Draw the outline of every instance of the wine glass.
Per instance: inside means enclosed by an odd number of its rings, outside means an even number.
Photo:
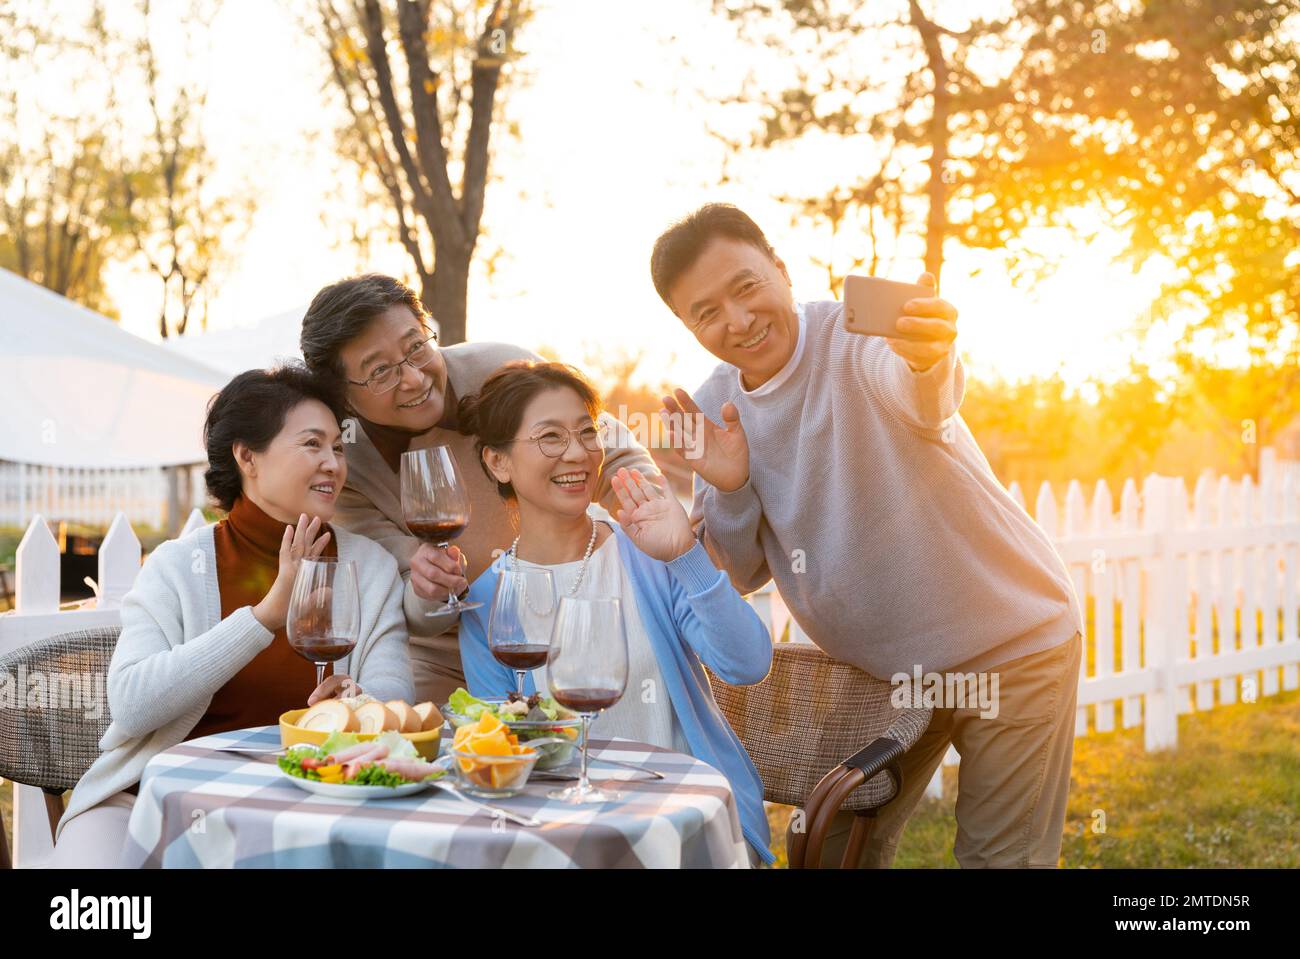
[[[469,497],[452,450],[445,445],[403,452],[400,463],[401,502],[407,529],[417,538],[446,550],[453,539],[460,535],[468,524],[471,512]],[[452,592],[445,604],[427,615],[462,612],[483,606],[481,602],[462,602]]]
[[[628,651],[620,601],[614,597],[584,598],[565,596],[560,599],[552,633],[547,665],[547,675],[552,697],[562,705],[580,714],[582,721],[582,752],[580,778],[576,785],[549,794],[551,798],[575,804],[605,802],[619,798],[620,793],[595,789],[587,778],[589,724],[601,711],[617,703],[624,693],[628,679]]]
[[[317,666],[317,687],[323,682],[325,664],[345,657],[354,649],[359,635],[360,610],[356,571],[354,562],[322,557],[301,559],[291,595],[286,622],[286,630],[290,647]]]
[[[525,628],[532,618],[549,619],[556,611],[554,579],[550,570],[537,568],[503,569],[498,579],[488,623],[488,642],[490,650],[497,661],[516,672],[516,691],[523,696],[525,673],[545,664],[548,656],[550,625],[545,623],[545,631],[537,642],[538,627],[534,627],[532,639]]]

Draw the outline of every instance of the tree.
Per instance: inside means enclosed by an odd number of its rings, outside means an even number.
[[[74,117],[47,111],[38,116],[39,107],[21,94],[23,80],[47,67],[57,57],[62,57],[69,74],[85,80],[93,72],[73,44],[54,33],[45,18],[36,19],[11,2],[0,5],[0,91],[0,175],[0,266],[100,312],[114,314],[103,283],[104,266],[121,250],[121,224],[114,212],[113,196],[117,163],[107,124],[101,112],[91,111]],[[39,125],[40,135],[27,132]]]
[[[131,23],[131,8],[91,3],[83,23],[61,12],[8,3],[0,7],[0,89],[7,91],[0,106],[0,218],[0,264],[94,309],[111,313],[102,277],[108,262],[140,263],[160,279],[159,334],[185,333],[193,307],[208,300],[222,269],[229,261],[239,226],[246,229],[256,203],[249,187],[213,190],[209,182],[215,162],[201,131],[205,90],[197,80],[161,71],[155,53],[150,0],[140,0]],[[176,17],[185,34],[183,63],[196,59],[196,37],[205,33],[214,8],[205,0],[195,0]],[[76,104],[70,117],[48,104]]]
[[[117,182],[126,231],[137,254],[160,282],[159,331],[161,338],[186,333],[193,308],[202,301],[205,328],[207,306],[223,269],[229,265],[233,246],[247,231],[257,205],[254,192],[248,187],[216,192],[208,185],[216,163],[204,137],[202,125],[207,90],[195,79],[178,76],[164,88],[151,30],[153,17],[150,0],[139,0],[139,36],[129,43],[123,59],[132,72],[131,81],[141,83],[148,110],[147,135],[136,147],[131,167],[123,170]],[[196,0],[181,17],[188,62],[195,58],[198,37],[207,33],[216,8]],[[102,29],[99,37],[107,50],[115,39]]]
[[[965,168],[961,190],[977,212],[960,225],[959,235],[968,245],[999,248],[1031,224],[1070,224],[1081,208],[1103,211],[1103,221],[1125,233],[1127,257],[1138,267],[1151,256],[1165,256],[1176,268],[1141,327],[1169,324],[1182,333],[1177,350],[1183,390],[1196,389],[1232,436],[1250,419],[1260,434],[1240,449],[1253,468],[1256,449],[1293,414],[1300,381],[1300,82],[1300,0],[1194,0],[1176,5],[1099,3],[1084,11],[1064,0],[1033,0],[1020,6],[1036,25],[1021,58],[968,132],[985,136],[985,151]]]
[[[492,129],[498,118],[506,65],[518,57],[513,38],[531,14],[526,0],[444,0],[397,0],[393,8],[381,5],[380,0],[319,0],[313,32],[319,37],[327,57],[331,84],[343,105],[345,121],[339,132],[340,149],[379,189],[397,239],[410,257],[423,303],[440,325],[442,342],[452,344],[465,340],[469,269],[479,237],[489,175]]]
[[[714,0],[715,10],[733,20],[754,44],[787,53],[790,81],[779,91],[751,76],[734,102],[759,106],[760,119],[747,147],[765,149],[822,135],[863,140],[866,172],[854,168],[825,193],[782,197],[796,209],[796,218],[829,227],[833,237],[842,230],[865,237],[864,252],[846,262],[822,261],[831,291],[838,291],[845,273],[866,266],[873,276],[880,264],[882,241],[895,252],[909,235],[923,238],[925,269],[940,277],[951,204],[953,134],[963,102],[986,97],[989,81],[976,64],[1012,47],[1013,19],[973,19],[952,27],[925,13],[918,0],[907,0],[880,14],[880,7],[843,0]],[[732,150],[745,149],[740,142],[730,140]],[[923,167],[924,180],[914,173]]]

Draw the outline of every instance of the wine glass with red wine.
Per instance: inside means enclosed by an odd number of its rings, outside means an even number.
[[[346,657],[355,647],[359,634],[359,596],[354,562],[322,557],[302,560],[295,579],[286,620],[286,631],[290,647],[317,666],[317,687],[323,682],[325,665]]]
[[[400,466],[401,503],[406,526],[413,536],[445,550],[463,532],[469,521],[471,514],[469,496],[452,450],[445,445],[404,452],[401,457]],[[452,593],[445,604],[427,615],[462,612],[481,607],[481,602],[462,602]]]
[[[523,696],[525,675],[529,671],[545,665],[548,657],[551,625],[550,619],[556,611],[554,580],[550,570],[541,568],[502,569],[498,579],[488,623],[488,646],[496,660],[516,672],[516,691]]]
[[[612,706],[622,698],[628,681],[628,649],[620,601],[614,597],[584,598],[565,596],[560,599],[553,629],[547,663],[547,677],[552,697],[563,706],[580,714],[582,721],[582,745],[580,777],[576,785],[549,794],[551,798],[572,803],[596,803],[619,799],[619,793],[594,788],[587,777],[589,724],[602,710]]]

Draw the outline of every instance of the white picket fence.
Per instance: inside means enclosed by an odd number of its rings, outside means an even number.
[[[167,470],[159,467],[137,468],[82,468],[39,465],[0,461],[0,526],[25,527],[35,513],[52,519],[94,526],[107,526],[119,512],[133,525],[161,529],[165,522],[169,488]],[[207,498],[200,467],[190,471],[190,488],[184,495],[188,503],[202,503]]]
[[[15,609],[0,616],[0,656],[22,646],[67,631],[120,624],[120,603],[133,584],[142,562],[142,546],[125,513],[117,513],[99,549],[95,599],[68,609],[61,608],[60,550],[46,519],[39,514],[33,518],[16,550]],[[40,789],[14,783],[14,865],[32,867],[41,865],[52,851],[46,807]],[[201,511],[194,508],[181,531],[182,536],[207,522]]]

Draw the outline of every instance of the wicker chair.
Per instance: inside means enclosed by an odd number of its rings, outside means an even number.
[[[0,778],[43,789],[52,835],[64,811],[62,793],[74,786],[100,754],[98,744],[110,724],[106,695],[96,710],[85,705],[86,692],[79,677],[96,676],[105,684],[109,665],[120,629],[116,627],[102,627],[65,633],[26,645],[0,658],[0,675],[7,675],[15,683],[16,709],[0,709]],[[65,694],[61,701],[29,707],[26,700],[33,675],[41,674],[46,691],[78,689],[78,695],[71,698]],[[0,868],[12,868],[12,862],[0,821]],[[57,677],[78,677],[76,686],[62,685],[57,681]],[[20,668],[29,679],[17,686]],[[87,712],[100,712],[96,719],[87,718]]]
[[[803,808],[805,829],[795,833],[788,854],[790,868],[819,868],[824,840],[835,813],[844,808],[857,813],[840,867],[856,862],[867,835],[870,818],[900,792],[903,783],[897,762],[927,729],[932,712],[927,708],[897,708],[890,702],[891,684],[829,657],[812,644],[776,644],[771,672],[760,685],[732,687],[709,675],[717,703],[752,758],[763,782],[765,800]]]

